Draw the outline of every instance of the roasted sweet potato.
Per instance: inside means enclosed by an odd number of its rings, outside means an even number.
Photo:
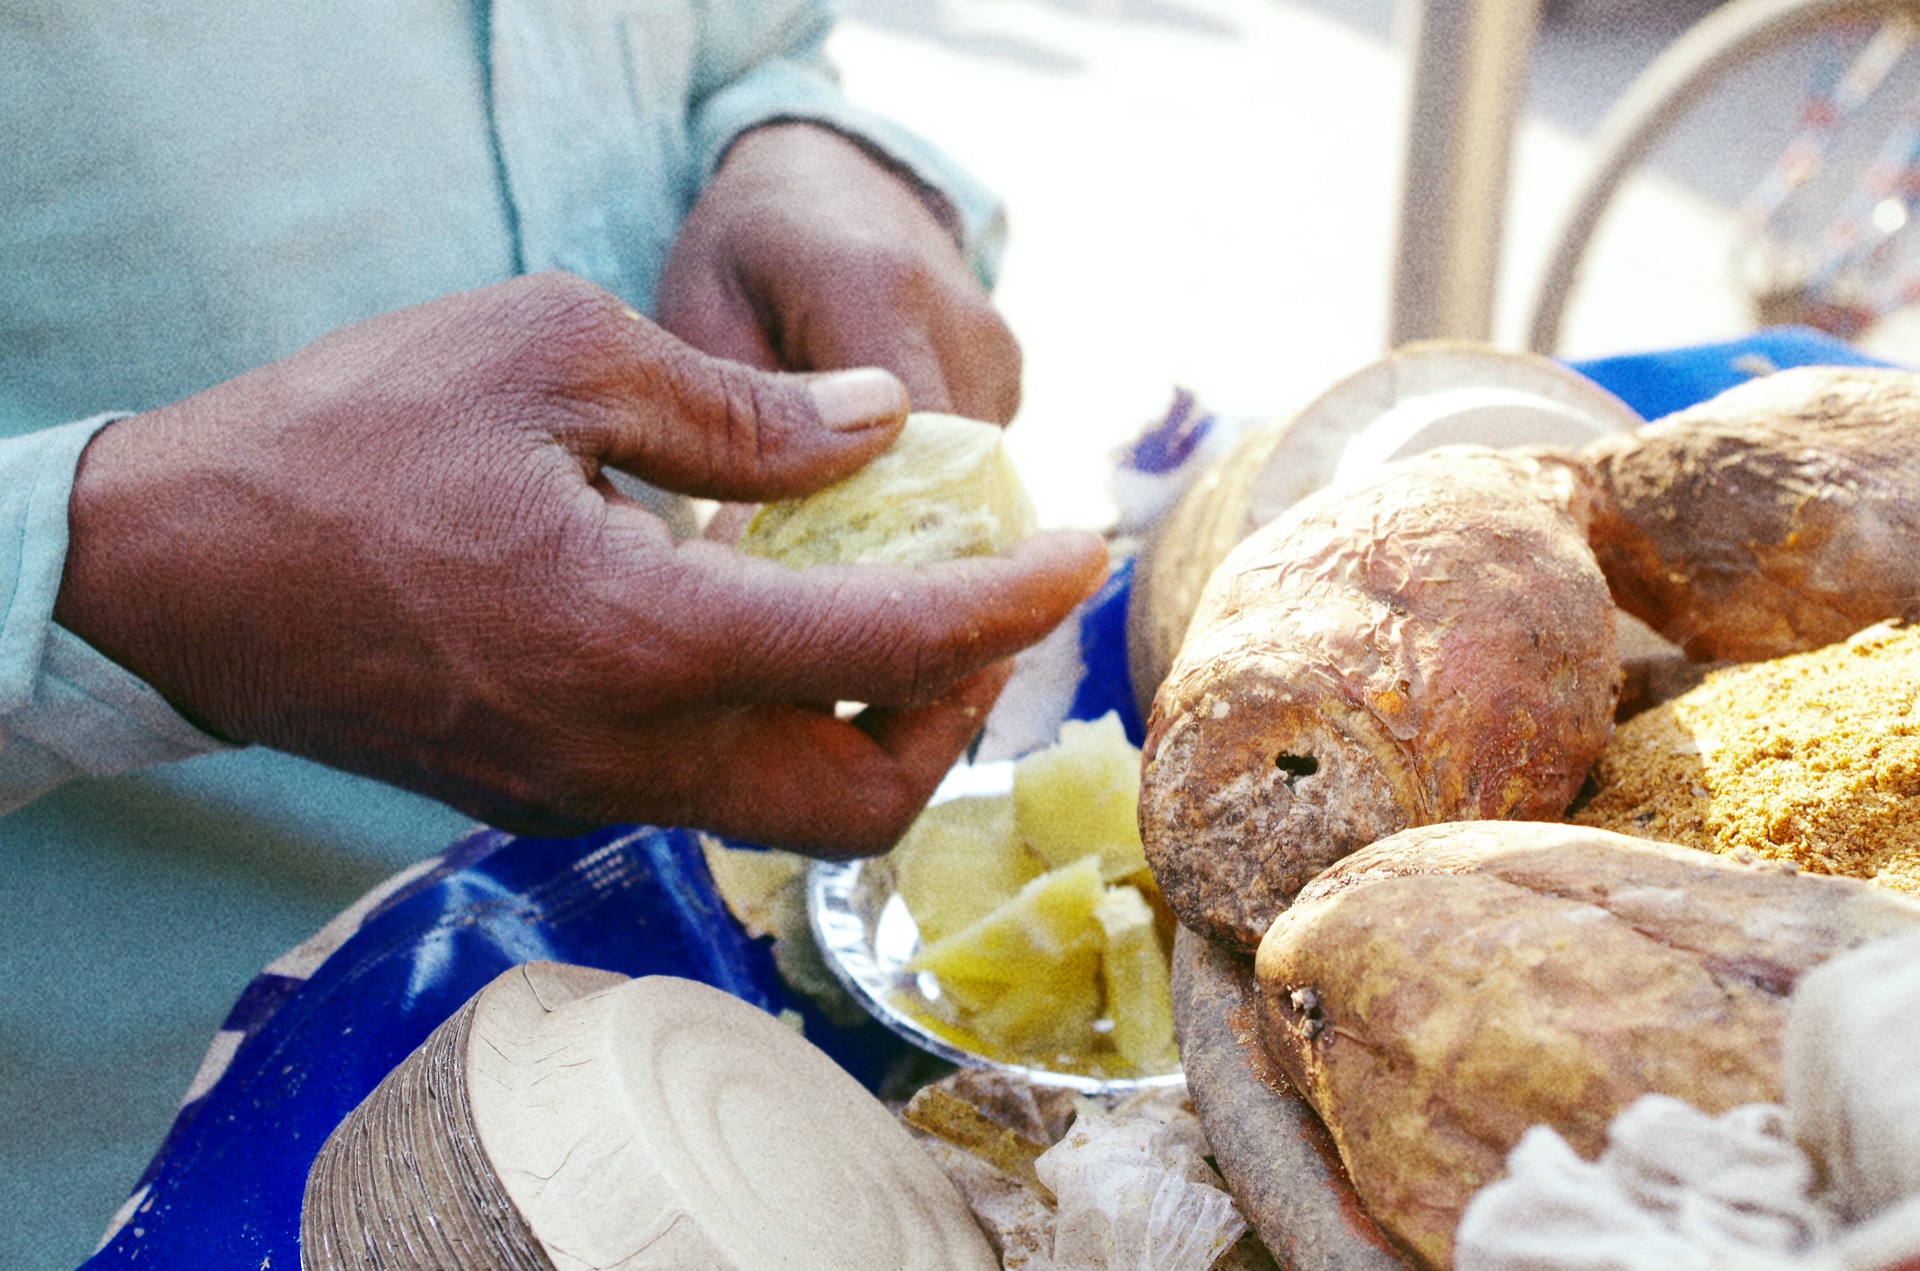
[[[1236,544],[1296,501],[1327,483],[1349,437],[1337,431],[1316,428],[1311,416],[1257,426],[1243,435],[1225,455],[1203,472],[1158,522],[1135,561],[1126,635],[1129,671],[1143,715],[1150,707],[1153,692],[1168,673],[1211,572]]]
[[[1583,451],[1593,470],[1591,543],[1621,605],[1698,660],[1754,661],[1822,647],[1885,618],[1920,619],[1920,375],[1899,369],[1807,367],[1767,375],[1640,429],[1602,439]]]
[[[1149,862],[1174,912],[1202,935],[1253,946],[1300,886],[1344,854],[1408,826],[1477,818],[1555,819],[1563,812],[1608,737],[1619,679],[1612,600],[1582,534],[1569,471],[1557,461],[1516,451],[1454,446],[1384,467],[1365,485],[1319,491],[1244,541],[1214,572],[1172,671],[1155,698],[1144,751],[1140,825]]]
[[[1636,428],[1643,422],[1632,410],[1598,385],[1550,359],[1471,341],[1437,340],[1411,343],[1340,379],[1295,414],[1253,428],[1204,471],[1158,522],[1136,558],[1126,632],[1129,667],[1143,716],[1171,666],[1210,574],[1235,544],[1347,468],[1362,469],[1447,444],[1552,445],[1575,449],[1596,435]]]
[[[1879,935],[1920,927],[1920,904],[1858,881],[1800,874],[1770,862],[1751,864],[1605,831],[1558,824],[1481,822],[1413,828],[1351,855],[1307,886],[1266,935],[1255,961],[1266,1053],[1321,1115],[1372,1218],[1431,1267],[1450,1265],[1452,1233],[1471,1194],[1500,1175],[1505,1154],[1529,1126],[1546,1123],[1588,1158],[1598,1154],[1612,1117],[1644,1092],[1668,1093],[1710,1112],[1781,1097],[1780,1051],[1787,996],[1803,971]]]

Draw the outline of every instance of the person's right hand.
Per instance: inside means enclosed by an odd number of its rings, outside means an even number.
[[[158,689],[183,714],[219,736],[281,748],[425,793],[510,830],[565,833],[619,820],[693,826],[827,855],[882,850],[898,836],[979,726],[1015,652],[1051,630],[1101,580],[1106,552],[1092,534],[1040,535],[1009,554],[918,569],[856,566],[794,570],[703,540],[675,543],[660,520],[613,492],[601,469],[612,465],[684,494],[750,502],[804,492],[851,472],[892,440],[907,409],[902,386],[878,369],[809,376],[768,373],[696,353],[589,283],[546,274],[440,300],[343,328],[292,355],[178,403],[107,426],[84,452],[70,507],[71,543],[55,618]],[[852,721],[833,716],[838,699],[873,704]]]

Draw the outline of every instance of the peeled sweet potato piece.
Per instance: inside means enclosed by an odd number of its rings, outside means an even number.
[[[1140,824],[1147,857],[1171,907],[1186,924],[1207,937],[1253,946],[1299,887],[1340,856],[1408,826],[1467,819],[1559,817],[1609,736],[1620,676],[1611,596],[1582,534],[1576,482],[1565,464],[1545,456],[1461,445],[1387,465],[1368,483],[1312,494],[1244,541],[1215,569],[1171,672],[1155,697],[1144,748]]]
[[[1748,863],[1601,830],[1558,824],[1476,822],[1409,829],[1351,855],[1303,889],[1260,944],[1255,964],[1264,1050],[1325,1121],[1367,1211],[1395,1238],[1432,1268],[1450,1265],[1452,1234],[1472,1193],[1500,1175],[1506,1153],[1530,1125],[1547,1123],[1585,1156],[1598,1155],[1613,1116],[1645,1092],[1669,1094],[1711,1113],[1781,1097],[1781,1048],[1787,996],[1802,973],[1853,945],[1920,925],[1920,904],[1858,881],[1801,874],[1773,863]]]

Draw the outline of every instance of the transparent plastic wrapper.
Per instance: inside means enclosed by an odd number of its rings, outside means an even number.
[[[1087,1103],[1067,1135],[1035,1161],[1035,1173],[1056,1196],[1057,1210],[1052,1254],[1038,1253],[1025,1263],[1026,1271],[1206,1271],[1247,1229],[1222,1183],[1205,1159],[1205,1145],[1196,1120],[1158,1115],[1148,1109],[1108,1112]]]

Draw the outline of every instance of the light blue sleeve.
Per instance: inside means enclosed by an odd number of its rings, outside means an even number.
[[[783,33],[784,47],[756,60],[695,101],[690,125],[699,180],[703,185],[736,137],[755,126],[789,120],[817,123],[865,142],[947,201],[957,215],[963,250],[977,278],[990,289],[995,282],[1006,236],[1005,214],[999,199],[935,146],[891,120],[853,104],[844,95],[823,47],[836,15],[828,4],[812,0],[795,5],[738,4],[730,22],[713,22],[723,58],[729,33],[750,31]]]
[[[780,120],[816,123],[848,135],[942,198],[955,213],[962,249],[983,285],[993,285],[1005,234],[999,201],[942,153],[907,130],[846,100],[823,50],[835,15],[825,0],[589,0],[561,6],[541,0],[491,0],[488,50],[491,111],[522,268],[562,268],[588,277],[647,313],[682,219],[732,143],[743,131]]]
[[[68,539],[68,499],[80,454],[93,434],[122,415],[106,414],[0,441],[0,814],[19,806],[65,780],[81,774],[104,775],[220,749],[224,744],[185,721],[149,686],[52,620],[53,608],[64,565]]]

